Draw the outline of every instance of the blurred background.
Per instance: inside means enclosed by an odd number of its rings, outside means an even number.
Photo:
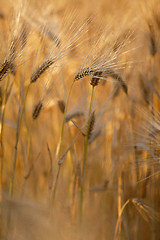
[[[0,207],[0,239],[67,239],[99,239],[156,240],[160,239],[160,189],[159,185],[160,175],[159,148],[160,115],[159,111],[160,85],[159,81],[160,45],[160,8],[158,0],[143,1],[109,0],[89,1],[85,0],[54,0],[8,1],[0,0],[0,142]]]

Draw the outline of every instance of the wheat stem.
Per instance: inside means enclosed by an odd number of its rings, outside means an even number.
[[[82,174],[81,184],[80,195],[80,220],[82,216],[83,197],[84,193],[84,183],[86,170],[87,156],[88,144],[89,136],[90,120],[91,113],[93,100],[94,90],[94,86],[92,86],[92,89],[90,101],[90,104],[88,116],[89,121],[88,119],[87,129],[87,133],[85,138],[84,151],[83,165]]]
[[[24,100],[22,107],[22,108],[19,118],[17,126],[16,137],[16,141],[14,149],[14,155],[13,162],[12,171],[10,183],[9,194],[10,198],[11,197],[13,196],[14,184],[15,172],[16,164],[17,156],[18,146],[20,134],[20,132],[22,120],[23,115],[25,110],[25,106],[26,100],[30,86],[32,84],[29,84],[27,88]]]
[[[120,225],[121,221],[121,217],[123,212],[125,208],[131,200],[129,198],[124,204],[121,209],[119,213],[118,219],[116,224],[115,233],[114,240],[115,240],[119,237],[117,235],[119,232]]]
[[[7,101],[8,97],[7,99],[7,93],[9,85],[9,76],[7,79],[5,91],[4,96],[5,100],[4,98],[3,112],[2,110],[1,126],[0,140],[1,150],[1,170],[0,185],[1,185],[0,189],[3,190],[3,165],[4,151],[3,142],[3,138],[4,122],[5,114]],[[2,191],[1,192],[2,194]]]
[[[59,176],[60,172],[61,165],[60,161],[61,157],[62,144],[64,132],[65,118],[66,114],[69,101],[71,94],[72,89],[75,81],[73,81],[70,88],[68,96],[66,102],[64,113],[62,125],[60,138],[59,143],[58,159],[58,167],[57,169],[55,182],[54,187],[52,193],[51,200],[51,204],[54,203],[56,193],[58,181]]]

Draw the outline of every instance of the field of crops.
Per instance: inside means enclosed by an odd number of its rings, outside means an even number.
[[[160,7],[159,0],[112,0],[38,0],[0,0],[0,240],[7,240],[110,240],[160,240],[160,235]]]

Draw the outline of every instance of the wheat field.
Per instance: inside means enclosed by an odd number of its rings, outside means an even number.
[[[0,240],[7,240],[64,240],[74,239],[79,240],[156,240],[160,239],[160,88],[160,7],[159,0],[136,0],[132,1],[122,0],[59,0],[16,0],[0,1],[0,127]]]

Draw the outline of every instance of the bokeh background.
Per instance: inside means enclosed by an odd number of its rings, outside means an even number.
[[[159,146],[160,116],[159,111],[160,85],[159,81],[160,71],[160,6],[158,0],[145,1],[141,0],[130,1],[124,0],[101,0],[97,1],[81,0],[55,0],[9,1],[0,0],[0,125],[0,157],[1,161],[0,196],[0,239],[67,239],[99,239],[156,240],[160,239],[160,190],[159,183],[160,179]],[[101,71],[100,77],[97,77],[98,85],[94,87],[94,91],[90,117],[88,115],[91,99],[93,71]],[[67,106],[68,96],[72,82],[74,83]],[[82,75],[78,81],[73,80],[78,73]],[[91,70],[91,74],[83,74],[86,69]],[[86,145],[87,149],[86,163],[84,159]],[[63,139],[61,132],[64,124]],[[32,81],[35,74],[38,79]],[[41,74],[37,71],[43,68]],[[86,143],[87,135],[89,141]]]

